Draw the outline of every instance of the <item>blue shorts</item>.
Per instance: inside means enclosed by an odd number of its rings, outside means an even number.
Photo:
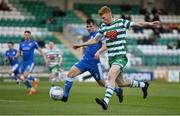
[[[102,74],[103,76],[101,65],[100,63],[96,63],[96,61],[94,64],[92,60],[88,60],[82,59],[82,60],[75,64],[75,65],[81,72],[82,73],[87,72],[85,71],[89,71],[92,76],[93,76],[96,81],[97,79],[97,81],[102,79],[103,78]]]
[[[12,66],[12,71],[13,71],[15,75],[19,74],[20,71],[19,64],[16,64]]]
[[[21,67],[21,74],[25,72],[26,71],[28,71],[30,74],[34,68],[34,62],[29,62],[31,63],[23,63]]]

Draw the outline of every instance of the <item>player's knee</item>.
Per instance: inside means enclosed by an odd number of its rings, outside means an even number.
[[[21,74],[20,78],[23,82],[25,79],[26,78],[22,75]]]
[[[23,73],[23,77],[26,78],[29,76],[25,74],[24,75]]]
[[[29,72],[27,71],[26,70],[23,74],[24,78],[27,78],[29,76]]]
[[[74,77],[74,74],[73,73],[69,73],[68,72],[67,77],[72,78]]]
[[[77,77],[77,75],[76,71],[70,70],[68,74],[66,75],[70,78],[74,78],[76,75]]]
[[[54,76],[50,75],[49,78],[50,79],[54,78]]]
[[[49,78],[54,78],[55,76],[54,72],[53,74],[52,72],[49,76]]]

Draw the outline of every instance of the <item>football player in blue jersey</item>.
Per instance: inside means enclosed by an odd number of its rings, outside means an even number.
[[[19,55],[22,55],[22,60],[21,73],[20,78],[24,83],[28,89],[29,93],[29,95],[32,95],[37,93],[37,89],[36,89],[38,85],[38,81],[36,81],[34,77],[31,77],[33,76],[29,74],[32,72],[32,71],[34,67],[34,50],[36,49],[40,52],[43,57],[46,64],[46,66],[48,62],[47,61],[44,53],[35,40],[31,39],[31,32],[29,31],[25,31],[24,34],[24,39],[19,45]],[[30,84],[29,80],[34,80],[34,87],[32,87],[31,82]]]
[[[108,85],[108,83],[107,83],[103,80],[102,73],[99,56],[100,56],[101,52],[102,53],[106,50],[106,46],[105,43],[101,42],[106,38],[102,38],[102,41],[101,41],[96,44],[87,46],[85,53],[82,59],[72,67],[67,75],[66,81],[64,87],[64,94],[62,100],[60,101],[67,102],[69,95],[69,93],[73,83],[72,78],[76,77],[78,75],[87,71],[91,72],[90,73],[94,78],[99,85],[100,86],[107,87]],[[92,19],[87,19],[86,23],[86,27],[89,33],[88,40],[94,38],[98,32],[96,29],[97,29],[97,26],[94,20]],[[116,92],[120,102],[122,102],[123,98],[123,92],[121,88],[117,87],[115,90],[115,92]]]
[[[17,49],[14,48],[14,43],[10,41],[10,42],[7,43],[8,49],[5,53],[4,57],[4,61],[6,62],[9,61],[9,62],[12,67],[8,72],[8,73],[12,79],[14,79],[16,82],[16,84],[19,84],[20,82],[19,78],[18,80],[19,68],[19,60],[18,56],[16,56],[18,52]]]

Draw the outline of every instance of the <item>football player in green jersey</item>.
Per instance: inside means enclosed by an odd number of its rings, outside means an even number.
[[[62,55],[59,49],[56,48],[54,43],[50,41],[48,44],[48,48],[45,50],[45,54],[48,61],[48,68],[49,76],[49,80],[52,86],[54,86],[54,83],[56,79],[55,77],[60,75],[58,74],[61,72],[60,68],[63,58],[62,60]]]
[[[110,69],[108,73],[108,79],[109,85],[106,89],[105,95],[104,99],[102,99],[96,98],[96,102],[100,105],[102,106],[103,110],[107,110],[110,99],[114,91],[115,86],[116,84],[120,87],[138,87],[142,89],[143,94],[143,98],[146,98],[148,94],[147,92],[149,84],[150,83],[134,80],[124,80],[122,75],[123,69],[127,63],[128,60],[126,54],[126,38],[125,40],[126,34],[126,30],[130,27],[134,26],[141,27],[149,26],[154,27],[158,27],[160,23],[159,21],[149,22],[133,22],[121,18],[117,19],[113,18],[112,12],[110,8],[106,6],[104,6],[99,9],[98,13],[102,21],[103,22],[99,28],[98,34],[95,37],[95,38],[83,43],[79,44],[75,44],[74,47],[75,49],[81,47],[97,43],[99,40],[100,42],[100,37],[104,36],[108,39],[106,39],[106,43],[108,54]]]

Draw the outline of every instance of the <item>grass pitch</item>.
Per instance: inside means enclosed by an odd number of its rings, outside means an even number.
[[[138,88],[124,88],[124,99],[123,103],[119,103],[116,95],[114,94],[110,102],[109,107],[107,111],[103,111],[100,106],[95,103],[95,97],[103,97],[104,95],[105,89],[100,87],[95,83],[84,83],[74,82],[71,92],[70,97],[67,103],[63,103],[59,101],[54,101],[50,99],[48,93],[50,88],[50,84],[46,81],[40,81],[38,90],[38,94],[32,96],[28,96],[27,92],[23,84],[19,86],[14,83],[0,81],[0,115],[18,115],[22,114],[35,115],[90,115],[121,115],[119,114],[128,115],[155,115],[153,114],[162,115],[180,115],[180,84],[178,83],[155,82],[155,81],[150,82],[149,93],[148,98],[144,100],[142,97],[142,91]],[[62,87],[64,86],[62,82],[58,84]]]

